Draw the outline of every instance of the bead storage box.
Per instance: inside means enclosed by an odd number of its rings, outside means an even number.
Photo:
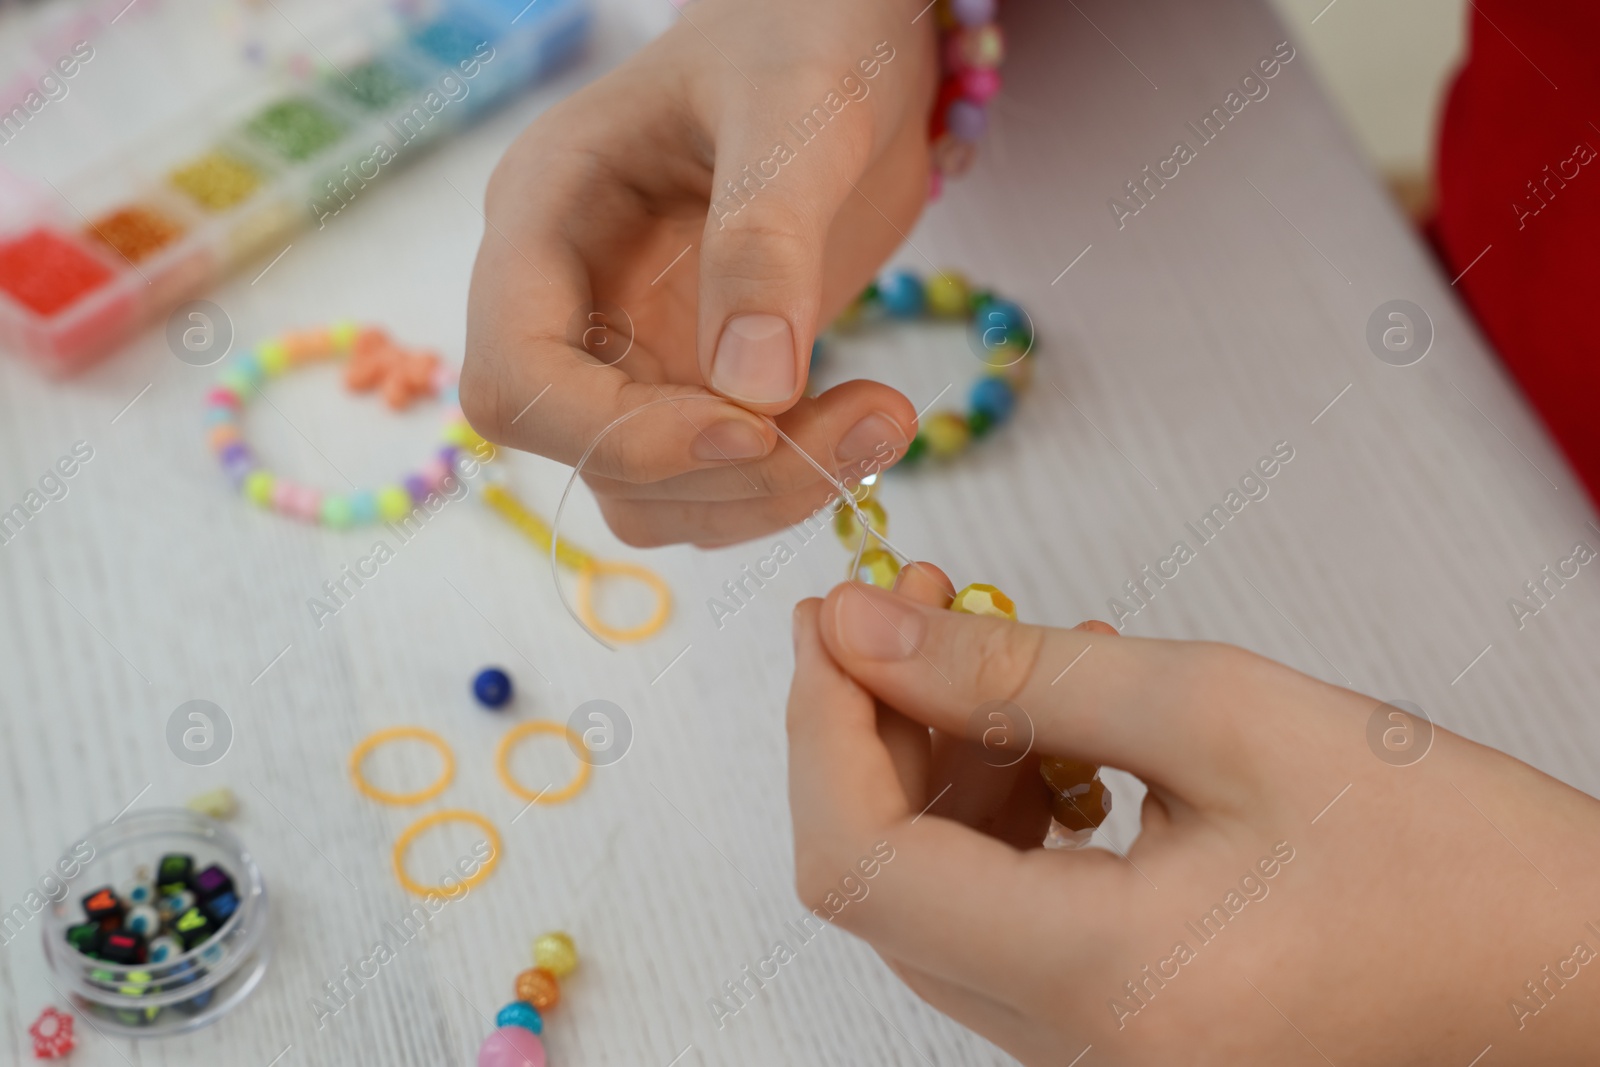
[[[260,870],[242,842],[220,822],[188,809],[151,809],[94,828],[74,848],[72,856],[83,862],[72,893],[47,909],[43,935],[45,959],[56,985],[100,1032],[131,1037],[153,1037],[188,1032],[212,1023],[245,999],[262,979],[270,958],[267,890]],[[154,920],[155,895],[161,892],[166,878],[183,884],[181,910],[169,919]],[[182,860],[181,871],[162,871],[166,857]],[[91,940],[81,936],[92,923],[104,927]],[[233,897],[214,909],[206,905],[228,895]]]
[[[418,154],[574,55],[587,36],[590,19],[586,0],[439,0],[356,20],[317,35],[319,60],[300,74],[264,75],[210,99],[179,121],[140,137],[134,149],[86,169],[82,177],[49,186],[0,170],[0,346],[24,354],[51,374],[69,374],[105,354],[148,322],[248,260],[264,267],[300,227],[322,227]]]

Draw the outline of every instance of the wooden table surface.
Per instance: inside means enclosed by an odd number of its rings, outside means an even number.
[[[332,617],[317,621],[306,604],[378,535],[303,527],[248,508],[231,494],[201,441],[201,397],[216,373],[178,363],[155,328],[110,361],[71,382],[45,382],[16,360],[0,360],[0,506],[8,507],[79,440],[94,458],[0,555],[0,908],[9,909],[87,826],[227,783],[243,803],[235,827],[258,856],[273,894],[275,958],[260,990],[222,1023],[188,1037],[136,1043],[83,1031],[77,1065],[470,1064],[537,931],[562,926],[576,935],[585,961],[546,1032],[553,1065],[1009,1063],[1009,1059],[920,1003],[864,947],[829,929],[720,1029],[707,1004],[803,912],[793,892],[783,724],[791,604],[837,580],[846,560],[832,538],[817,538],[719,629],[706,603],[778,538],[716,552],[631,552],[610,539],[584,491],[574,494],[571,533],[603,553],[645,560],[671,580],[678,611],[659,638],[612,653],[578,630],[559,607],[548,565],[471,494],[441,512]],[[1297,56],[1207,144],[1190,131],[1285,37],[1260,2],[1013,4],[1006,89],[978,167],[926,213],[897,260],[917,269],[953,265],[1015,297],[1034,315],[1040,339],[1038,381],[1013,424],[952,468],[887,480],[896,543],[969,579],[1015,591],[1025,616],[1064,625],[1096,615],[1157,560],[1281,441],[1293,461],[1125,625],[1125,633],[1229,640],[1378,697],[1414,701],[1439,724],[1509,752],[1588,792],[1599,792],[1600,579],[1587,567],[1522,626],[1507,603],[1580,540],[1600,545],[1587,500],[1415,235],[1388,202]],[[254,284],[248,271],[212,292],[243,341],[347,315],[460,357],[468,272],[483,227],[477,209],[492,163],[528,118],[617,61],[675,16],[664,0],[602,4],[591,58],[376,189],[322,232],[307,232]],[[443,913],[338,1014],[321,1018],[312,1001],[411,905],[389,871],[390,844],[416,811],[379,807],[355,794],[344,765],[368,732],[399,723],[430,726],[452,739],[459,773],[436,807],[473,808],[500,826],[505,854],[495,877]],[[612,700],[631,722],[632,748],[571,804],[523,810],[492,774],[492,751],[507,722],[472,705],[467,680],[488,662],[504,663],[521,687],[513,717],[564,720],[585,700]],[[276,468],[319,483],[374,480],[413,462],[430,416],[389,419],[313,374],[275,386],[248,424]],[[853,347],[867,372],[903,386],[919,406],[973,372],[954,335],[892,336]],[[27,1057],[25,1028],[52,993],[34,928],[0,949],[0,1047],[9,1063]],[[201,769],[176,760],[164,737],[173,709],[195,697],[217,702],[235,731],[225,759]],[[1435,337],[1420,363],[1393,367],[1368,348],[1368,317],[1396,298],[1424,308]],[[1196,155],[1121,227],[1108,202],[1183,139]],[[504,465],[519,493],[548,515],[567,478],[564,468],[521,455]],[[467,849],[471,835],[444,830],[413,854],[415,871],[437,870]],[[516,766],[529,782],[566,775],[571,756],[530,742]],[[1124,846],[1136,832],[1138,787],[1120,778],[1110,838]],[[432,771],[429,756],[375,758],[373,777],[416,782]]]

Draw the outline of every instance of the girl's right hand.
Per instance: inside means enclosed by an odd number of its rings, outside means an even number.
[[[493,441],[574,464],[608,423],[660,397],[690,398],[647,410],[603,439],[583,470],[614,532],[632,545],[732,543],[790,525],[823,504],[831,491],[809,464],[777,440],[769,415],[812,456],[841,474],[865,462],[881,469],[900,457],[916,430],[915,409],[903,395],[881,384],[855,380],[802,401],[813,336],[865,285],[915,221],[928,187],[926,124],[936,77],[934,17],[913,0],[829,0],[801,5],[728,0],[700,0],[684,10],[678,23],[613,72],[555,106],[530,125],[498,164],[486,194],[486,230],[473,273],[461,401],[475,429]]]

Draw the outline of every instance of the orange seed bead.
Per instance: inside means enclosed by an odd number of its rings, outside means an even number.
[[[516,977],[515,990],[516,999],[528,1002],[541,1011],[555,1007],[560,999],[559,981],[551,972],[541,967],[535,967],[523,971]]]

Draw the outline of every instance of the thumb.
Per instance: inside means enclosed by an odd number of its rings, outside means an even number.
[[[867,115],[846,112],[835,117],[818,108],[827,125],[811,119],[805,104],[732,112],[720,125],[705,235],[700,257],[698,356],[703,378],[711,389],[754,410],[773,415],[790,407],[800,397],[817,328],[829,227],[865,166],[871,144]],[[789,101],[812,99],[799,87],[784,97]],[[805,116],[800,127],[783,119],[791,114]],[[813,95],[820,101],[827,91],[825,86]]]
[[[995,699],[1010,702],[1031,727],[1035,745],[1044,754],[1073,756],[1129,771],[1197,804],[1216,800],[1233,787],[1219,770],[1237,763],[1255,672],[1240,667],[1223,646],[1102,635],[1098,630],[1059,630],[934,608],[871,586],[849,581],[830,592],[818,614],[824,645],[841,670],[882,702],[913,719],[949,735],[967,736],[973,715]]]

